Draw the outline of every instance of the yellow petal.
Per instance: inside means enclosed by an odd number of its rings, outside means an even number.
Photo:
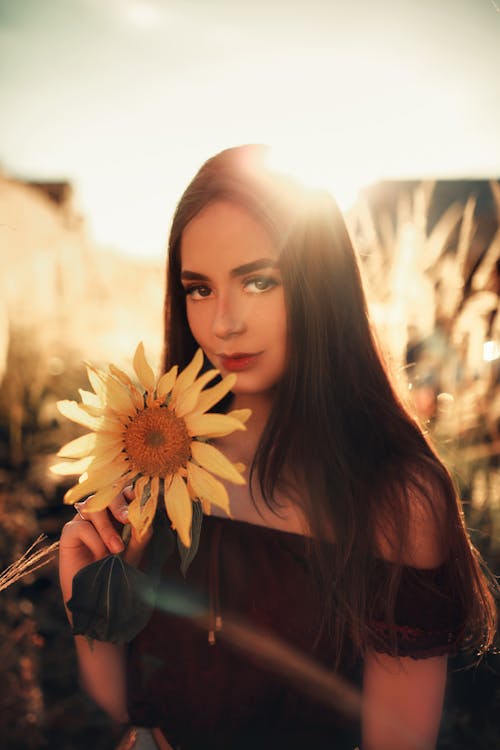
[[[123,425],[121,434],[106,433],[100,432],[96,434],[95,448],[93,452],[95,456],[116,446],[120,451],[123,447]]]
[[[202,505],[203,514],[206,515],[211,515],[211,505],[209,501],[202,499],[200,501]]]
[[[165,480],[165,504],[167,513],[173,527],[177,532],[182,542],[185,547],[191,547],[192,502],[184,480],[175,473],[171,479],[170,485],[167,490],[168,480]]]
[[[228,412],[227,416],[231,417],[240,421],[244,424],[247,422],[252,413],[252,410],[248,408],[242,408],[244,409],[233,410]]]
[[[193,383],[183,391],[183,393],[178,396],[175,406],[175,412],[177,416],[182,417],[195,409],[199,396],[203,388],[218,374],[218,370],[212,369],[202,375]]]
[[[211,515],[211,505],[209,501],[202,498],[197,498],[195,493],[188,480],[187,485],[188,492],[194,503],[195,502],[200,502],[202,507],[203,515]]]
[[[150,487],[151,495],[149,500],[147,504],[152,503],[156,506],[157,501],[158,497],[160,480],[158,476],[153,476],[151,480],[151,489]]]
[[[88,469],[93,460],[93,456],[89,456],[75,461],[67,461],[56,464],[50,467],[50,471],[55,474],[63,476],[80,475]]]
[[[85,512],[95,512],[103,510],[118,496],[129,480],[128,476],[126,479],[121,480],[99,490],[86,501],[85,508]]]
[[[191,453],[196,462],[209,471],[236,484],[245,484],[245,480],[238,472],[230,461],[216,448],[212,445],[196,441],[192,441],[191,446]]]
[[[205,412],[211,408],[230,392],[238,377],[233,373],[228,375],[219,383],[211,388],[204,391],[200,395],[196,410],[200,412]]]
[[[134,499],[138,499],[140,504],[143,505],[143,494],[146,487],[150,480],[149,474],[144,476],[141,476],[135,481],[134,486],[134,495],[135,495]]]
[[[240,474],[244,473],[246,469],[246,465],[240,462],[235,462],[233,465]]]
[[[88,468],[89,471],[94,471],[108,465],[112,464],[122,451],[121,443],[112,446],[107,449],[95,454],[91,463]]]
[[[88,405],[96,407],[102,409],[103,405],[100,400],[98,396],[94,393],[82,389],[78,389],[82,400],[82,403]]]
[[[119,414],[124,414],[132,416],[136,413],[134,402],[128,389],[121,382],[105,372],[101,371],[87,363],[87,370],[89,379],[94,389],[98,394],[100,402],[106,406],[112,409]]]
[[[174,365],[168,372],[162,375],[158,383],[157,388],[157,395],[160,399],[164,399],[171,391],[175,383],[177,375],[178,370],[178,366]]]
[[[221,507],[230,516],[229,499],[227,491],[223,484],[204,469],[188,461],[187,468],[187,473],[188,481],[196,496],[201,500],[207,500],[211,503]]]
[[[63,400],[57,403],[57,407],[61,414],[71,420],[88,428],[96,431],[115,432],[121,432],[123,428],[120,422],[112,418],[100,416],[92,416],[87,412],[91,407],[83,406],[74,401]]]
[[[134,405],[136,409],[140,410],[144,408],[144,404],[143,397],[139,390],[136,388],[127,374],[113,364],[109,364],[109,369],[110,373],[127,387]]]
[[[133,360],[133,366],[139,381],[145,390],[152,392],[155,386],[155,378],[154,373],[147,361],[145,355],[143,343],[140,342],[136,350]]]
[[[151,480],[150,489],[150,497],[144,505],[142,502],[142,495],[150,477],[142,477],[136,483],[136,496],[133,501],[129,504],[128,513],[128,518],[140,539],[145,535],[152,523],[156,512],[158,498],[159,478],[154,476]]]
[[[102,486],[107,483],[115,480],[121,474],[129,471],[130,467],[128,461],[126,461],[124,457],[120,456],[109,462],[103,467],[94,469],[90,466],[88,470],[89,481],[94,481],[98,487],[98,485]]]
[[[191,361],[178,376],[173,389],[173,397],[176,399],[182,394],[184,390],[194,382],[203,364],[203,353],[200,347]]]
[[[174,411],[177,416],[181,418],[192,411],[196,404],[198,399],[198,393],[192,392],[188,389],[179,397],[175,405]]]
[[[97,406],[83,402],[79,406],[82,411],[94,417],[98,417],[105,416],[105,406],[101,406],[100,404]]]
[[[231,417],[225,414],[215,414],[217,413],[204,414],[194,413],[186,415],[184,419],[189,435],[193,437],[198,436],[204,436],[209,438],[225,436],[237,430],[246,430],[245,425],[239,420]]]
[[[196,388],[200,392],[210,382],[219,375],[219,370],[212,368],[201,374],[188,389]]]
[[[57,455],[63,458],[81,458],[93,452],[96,444],[96,433],[92,432],[83,435],[65,444],[60,450]]]
[[[144,409],[144,398],[142,393],[136,388],[132,386],[130,389],[131,398],[135,407],[138,411]]]
[[[64,497],[64,503],[71,504],[89,494],[105,487],[113,483],[126,473],[130,475],[128,463],[122,460],[117,460],[106,466],[93,472],[88,471],[86,477],[76,485],[68,490]]]
[[[124,385],[130,389],[135,388],[130,377],[122,370],[113,364],[111,362],[108,366],[108,369],[111,375],[112,375]]]
[[[136,413],[136,408],[129,392],[122,384],[111,376],[108,376],[106,380],[106,404],[118,414],[125,414],[128,416],[134,416]]]
[[[104,371],[100,370],[90,363],[86,362],[87,375],[90,383],[94,391],[103,405],[106,401],[106,394],[105,383],[107,375]]]

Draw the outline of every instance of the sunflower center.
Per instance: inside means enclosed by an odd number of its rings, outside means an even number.
[[[178,417],[171,411],[164,407],[149,407],[138,413],[125,430],[124,439],[124,447],[132,469],[144,475],[157,476],[165,476],[174,473],[189,460],[191,439],[188,433],[184,420]]]

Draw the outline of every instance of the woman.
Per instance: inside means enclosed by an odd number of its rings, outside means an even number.
[[[128,649],[76,638],[82,677],[91,695],[116,719],[154,727],[158,744],[183,748],[301,746],[353,748],[357,727],[305,678],[292,678],[286,657],[278,666],[261,653],[250,654],[224,624],[225,612],[243,622],[243,632],[256,631],[352,681],[362,667],[361,750],[410,750],[435,746],[445,686],[447,654],[463,644],[485,648],[492,642],[495,620],[491,594],[465,530],[459,504],[448,473],[393,391],[371,332],[357,262],[342,218],[330,195],[310,192],[269,168],[265,147],[248,146],[226,150],[205,163],[185,192],[175,214],[170,235],[165,316],[165,370],[173,364],[186,365],[199,345],[208,361],[223,373],[237,372],[230,408],[252,408],[247,430],[214,441],[232,461],[243,461],[249,468],[245,487],[228,486],[232,517],[205,516],[197,555],[183,583],[174,558],[165,566],[164,579],[197,591],[222,630],[204,634],[195,623],[159,610]],[[72,577],[85,564],[122,548],[109,512],[86,514],[82,502],[79,513],[65,528],[61,539],[61,583],[65,602],[70,598]],[[114,520],[125,521],[128,491],[112,505]],[[126,556],[138,563],[144,547],[133,537]]]

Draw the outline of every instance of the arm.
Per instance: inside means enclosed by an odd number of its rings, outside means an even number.
[[[84,636],[75,636],[75,644],[82,683],[85,689],[100,707],[104,710],[117,722],[127,722],[125,657],[123,647],[108,643],[94,641],[90,644]],[[83,520],[77,515],[64,526],[60,541],[59,564],[60,583],[64,604],[71,598],[73,576],[83,567],[113,552],[118,552],[124,546],[111,521],[107,510],[99,513],[87,513],[88,520]],[[139,557],[141,549],[145,545],[132,538],[127,551],[128,562],[136,563]],[[115,504],[114,515],[124,521],[126,514],[126,501],[121,495]],[[71,624],[71,614],[66,607],[67,617]],[[85,503],[81,503],[83,511]]]
[[[399,659],[383,654],[369,652],[366,656],[364,666],[362,718],[362,750],[430,750],[435,747],[440,723],[446,679],[447,656],[441,656],[417,660],[408,657]]]
[[[364,665],[362,722],[363,750],[431,750],[435,747],[440,724],[446,683],[447,655],[421,659],[399,658],[370,651],[366,655]],[[414,491],[409,491],[409,533],[403,553],[403,563],[420,568],[435,568],[443,562],[443,534],[446,500],[440,488],[431,479],[424,483],[428,492],[426,496]],[[379,533],[378,542],[381,556],[391,560],[397,559],[398,542],[391,529],[388,534]]]

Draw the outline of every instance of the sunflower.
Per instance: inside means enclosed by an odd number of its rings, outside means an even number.
[[[220,372],[214,368],[198,376],[204,360],[199,348],[192,360],[180,374],[176,365],[156,381],[140,342],[132,361],[142,392],[125,373],[113,365],[109,365],[109,373],[87,364],[88,378],[94,392],[80,390],[82,403],[67,400],[58,402],[58,409],[67,418],[92,430],[64,445],[57,455],[68,460],[50,467],[58,475],[81,475],[78,482],[65,493],[64,503],[72,504],[89,495],[85,512],[104,510],[125,486],[133,484],[136,496],[129,506],[129,520],[140,538],[146,533],[156,513],[159,498],[163,497],[167,515],[185,547],[190,547],[193,501],[201,502],[204,513],[210,513],[211,504],[217,505],[230,515],[229,499],[225,486],[216,476],[238,484],[244,484],[244,465],[231,462],[208,440],[246,429],[244,424],[252,412],[248,409],[236,410],[225,414],[207,413],[234,385],[237,376],[230,374],[211,387],[205,388]]]

